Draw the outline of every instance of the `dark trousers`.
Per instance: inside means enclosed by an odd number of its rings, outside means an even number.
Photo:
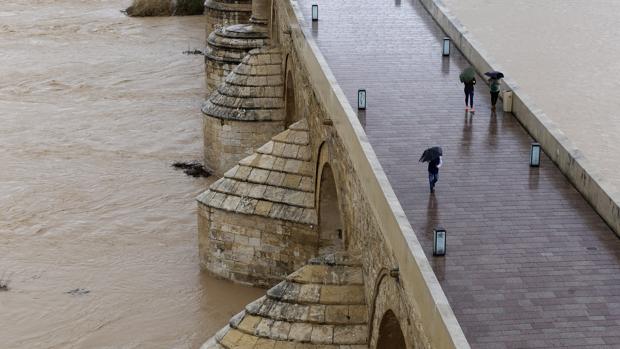
[[[473,90],[469,91],[465,90],[465,104],[467,107],[468,103],[468,98],[469,100],[469,105],[472,109],[473,108],[473,104],[474,92]]]
[[[430,189],[433,190],[435,185],[438,180],[438,171],[437,173],[433,173],[429,172],[429,179]]]
[[[499,92],[490,92],[491,96],[491,100],[492,106],[495,106],[497,102],[499,96]]]

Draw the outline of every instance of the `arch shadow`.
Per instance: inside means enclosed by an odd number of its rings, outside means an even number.
[[[407,349],[403,333],[400,326],[400,322],[392,310],[388,310],[383,316],[380,324],[377,344],[376,349]]]
[[[341,210],[338,190],[333,170],[329,160],[330,158],[328,145],[324,141],[320,146],[318,152],[316,174],[315,193],[317,193],[316,204],[318,214],[319,230],[319,255],[323,254],[344,251],[347,245],[347,238],[344,227]]]

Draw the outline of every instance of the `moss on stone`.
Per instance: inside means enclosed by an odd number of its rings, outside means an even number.
[[[155,16],[186,15],[197,15],[202,14],[204,10],[203,1],[201,0],[133,0],[132,5],[125,10],[125,13],[130,16],[138,17]]]
[[[176,6],[174,11],[174,15],[198,15],[203,14],[204,10],[204,0],[176,0]]]

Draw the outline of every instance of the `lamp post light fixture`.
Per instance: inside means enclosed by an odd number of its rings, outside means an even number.
[[[531,145],[530,162],[530,166],[533,167],[539,167],[540,163],[540,158],[541,148],[539,143],[532,143]]]
[[[359,89],[358,92],[358,109],[363,110],[367,109],[366,108],[366,90],[364,89]]]
[[[312,7],[312,21],[318,21],[318,6],[317,4],[313,4]]]
[[[449,37],[444,37],[443,42],[442,51],[442,55],[445,56],[449,56],[450,54],[450,48],[451,42]]]
[[[446,242],[447,234],[445,229],[439,227],[434,229],[433,234],[433,255],[436,256],[444,256],[446,253]]]

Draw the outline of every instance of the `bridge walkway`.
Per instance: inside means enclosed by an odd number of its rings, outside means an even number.
[[[310,22],[311,0],[298,0],[312,33],[334,74],[353,106],[357,104],[357,88],[366,88],[368,95],[368,109],[359,115],[381,163],[473,348],[620,348],[620,241],[550,160],[543,155],[541,168],[530,168],[528,164],[531,138],[510,113],[491,115],[488,88],[479,76],[475,94],[476,114],[471,117],[464,113],[463,89],[457,76],[469,64],[455,48],[448,59],[441,56],[442,31],[417,0],[345,0],[320,2],[320,22]],[[440,144],[444,150],[444,163],[435,195],[429,195],[426,166],[417,162],[423,149]],[[448,254],[444,257],[432,257],[432,228],[443,226],[448,230]]]

